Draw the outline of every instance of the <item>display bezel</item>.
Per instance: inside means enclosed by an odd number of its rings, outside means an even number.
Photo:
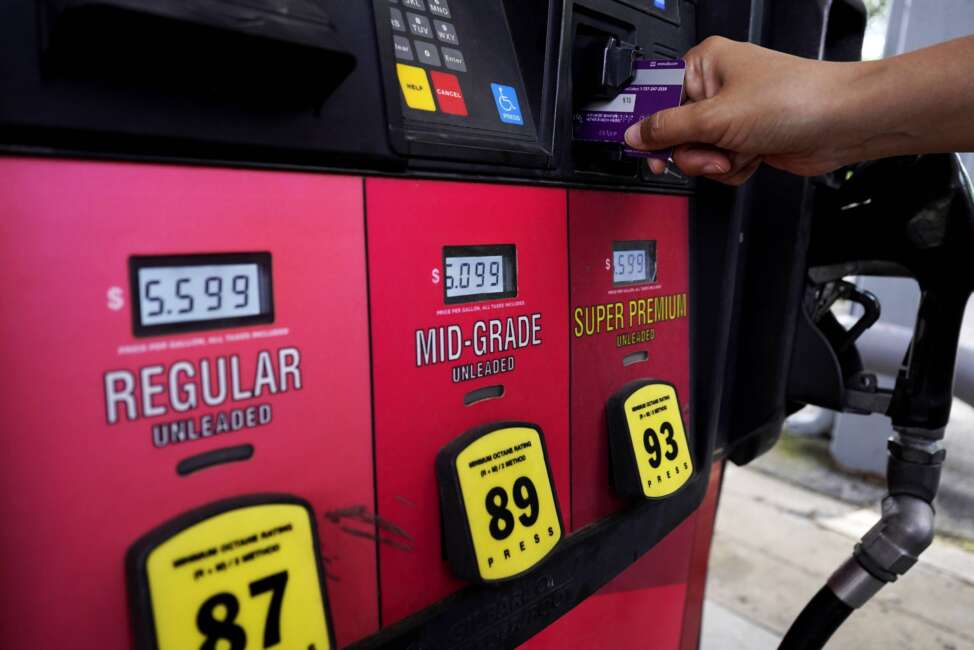
[[[623,241],[613,241],[612,248],[612,271],[613,277],[612,282],[613,286],[617,287],[650,284],[658,283],[657,240],[625,240]],[[616,253],[625,252],[629,251],[642,251],[646,254],[647,266],[651,263],[652,274],[649,273],[649,268],[647,268],[647,278],[634,280],[620,281],[615,281],[615,275]]]
[[[272,275],[272,255],[268,252],[224,253],[130,256],[129,261],[129,276],[131,311],[133,334],[137,337],[148,337],[169,334],[194,332],[271,323],[275,317]],[[141,292],[139,286],[139,271],[144,268],[157,268],[191,266],[218,266],[233,264],[256,264],[258,271],[260,303],[260,313],[251,315],[143,326],[141,319]]]
[[[516,244],[498,244],[496,245],[456,245],[443,247],[441,264],[444,304],[456,304],[487,301],[515,297],[517,296],[517,257]],[[480,257],[482,256],[501,256],[504,266],[504,291],[498,292],[483,293],[449,297],[447,293],[446,282],[446,262],[449,257]]]

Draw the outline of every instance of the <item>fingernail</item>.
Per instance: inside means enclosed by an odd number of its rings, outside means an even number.
[[[721,165],[717,163],[710,163],[705,165],[702,172],[706,175],[720,175],[725,174],[727,170]]]
[[[643,147],[643,144],[641,136],[641,128],[639,123],[636,123],[628,128],[625,134],[625,140],[628,146],[638,149]]]

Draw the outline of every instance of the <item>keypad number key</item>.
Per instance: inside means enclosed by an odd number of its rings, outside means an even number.
[[[455,27],[451,24],[440,20],[434,20],[434,25],[437,37],[439,40],[452,45],[458,45],[459,41]]]
[[[431,38],[432,36],[432,28],[429,19],[424,16],[409,12],[407,15],[408,22],[411,33],[416,36]]]
[[[443,18],[451,19],[451,13],[449,7],[448,0],[429,0],[429,12]]]
[[[420,62],[432,66],[439,67],[442,65],[437,46],[430,43],[419,41],[415,41],[415,44],[417,56]]]
[[[390,8],[390,22],[392,27],[395,31],[404,32],[406,31],[405,23],[402,12],[395,8]]]

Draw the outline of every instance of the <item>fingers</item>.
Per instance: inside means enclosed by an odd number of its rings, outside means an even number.
[[[754,157],[754,158],[736,166],[728,173],[720,175],[707,175],[708,178],[732,186],[739,186],[745,183],[757,170],[760,166],[762,162],[761,157]]]
[[[664,149],[689,142],[699,142],[709,144],[714,141],[715,126],[709,119],[709,103],[714,100],[690,103],[679,107],[658,112],[630,127],[625,134],[626,143],[634,149],[651,151]]]
[[[740,185],[747,181],[759,167],[763,159],[759,156],[739,154],[701,145],[684,145],[675,148],[672,159],[683,173],[689,176],[703,176],[722,183],[735,186]],[[666,162],[651,158],[648,162],[651,171],[658,175],[666,170]]]
[[[719,56],[717,52],[729,42],[721,37],[710,37],[687,52],[684,58],[686,63],[685,92],[687,99],[691,101],[700,101],[711,98],[719,92],[722,82],[719,72]]]
[[[690,145],[685,145],[675,148],[673,155],[673,160],[683,173],[690,176],[701,176],[722,175],[731,171],[732,163],[728,154],[715,148]]]

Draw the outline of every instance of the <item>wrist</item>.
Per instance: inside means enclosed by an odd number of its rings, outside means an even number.
[[[864,62],[829,64],[838,67],[838,74],[833,75],[836,83],[830,95],[833,99],[833,123],[837,126],[835,134],[836,156],[846,163],[868,160],[906,153],[911,149],[910,142],[916,137],[911,131],[909,104],[904,98],[907,82],[902,76],[898,78],[890,59]]]

